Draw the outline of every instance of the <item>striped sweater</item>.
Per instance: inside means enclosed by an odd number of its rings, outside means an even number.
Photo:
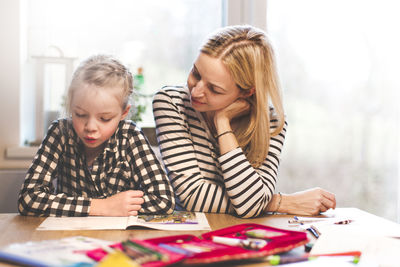
[[[153,101],[153,111],[156,125],[157,137],[163,161],[177,196],[187,210],[195,211],[225,213],[232,213],[242,217],[254,217],[262,214],[272,197],[274,192],[278,170],[280,156],[286,132],[286,124],[280,134],[271,138],[268,156],[260,167],[254,169],[245,156],[241,148],[237,148],[220,156],[218,143],[210,132],[202,115],[191,107],[189,90],[184,87],[165,87],[155,94]],[[271,120],[271,129],[276,126],[276,120]]]

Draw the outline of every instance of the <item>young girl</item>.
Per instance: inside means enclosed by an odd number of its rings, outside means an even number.
[[[142,213],[171,213],[175,205],[173,190],[146,138],[133,122],[124,120],[130,108],[129,101],[133,89],[132,76],[128,69],[111,56],[100,55],[91,57],[82,63],[75,72],[70,85],[66,104],[69,118],[53,121],[29,169],[21,189],[18,202],[19,212],[23,215],[54,216],[85,216],[90,215],[113,216],[127,216]]]
[[[319,188],[286,195],[280,193],[274,194],[280,158],[286,131],[286,126],[272,49],[264,32],[250,26],[233,26],[221,29],[212,35],[202,47],[189,75],[186,87],[165,87],[155,95],[153,102],[153,110],[156,123],[157,135],[163,160],[172,183],[180,200],[187,210],[210,212],[230,212],[242,217],[253,217],[270,211],[312,215],[336,206],[335,196],[331,193]]]

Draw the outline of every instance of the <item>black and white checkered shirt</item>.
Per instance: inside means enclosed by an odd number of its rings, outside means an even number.
[[[94,160],[92,168],[88,168],[83,148],[83,144],[73,129],[71,121],[66,118],[53,122],[35,157],[29,169],[19,195],[18,204],[19,212],[23,215],[50,216],[88,216],[90,207],[91,199],[106,198],[119,192],[130,190],[142,190],[144,194],[144,203],[139,213],[171,213],[175,206],[173,190],[169,181],[143,133],[132,121],[121,121],[116,131],[107,143],[103,152]]]

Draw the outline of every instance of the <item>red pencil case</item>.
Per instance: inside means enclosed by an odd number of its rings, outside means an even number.
[[[141,264],[141,266],[146,267],[162,267],[170,265],[182,261],[185,257],[185,255],[168,251],[158,246],[142,240],[130,239],[134,242],[152,250],[162,254],[168,256],[168,260],[164,261],[158,260],[160,261],[152,261],[145,263]],[[86,255],[96,261],[102,260],[109,252],[102,248],[86,251]],[[110,246],[113,249],[117,249],[123,251],[122,243],[117,243]]]
[[[241,224],[205,233],[199,237],[192,235],[178,235],[161,237],[142,240],[132,240],[143,245],[157,250],[162,253],[167,254],[169,259],[167,262],[157,261],[143,264],[144,267],[151,267],[166,266],[180,261],[184,264],[192,265],[239,260],[262,257],[288,251],[296,247],[306,244],[308,241],[306,232],[301,232],[281,229],[258,224]],[[213,236],[227,238],[245,240],[264,239],[266,244],[262,248],[254,249],[238,246],[227,245],[213,242]],[[92,258],[98,261],[102,259],[108,253],[102,249],[88,251],[87,255]],[[111,246],[121,250],[120,242]]]
[[[152,244],[165,247],[165,246],[186,249],[194,248],[191,254],[188,254],[183,261],[184,264],[199,264],[238,260],[261,257],[269,255],[276,254],[288,251],[296,247],[306,244],[308,241],[306,232],[302,232],[280,229],[263,225],[250,223],[248,224],[241,224],[209,232],[202,235],[201,238],[191,235],[178,235],[143,240]],[[223,244],[219,244],[212,241],[213,236],[224,237],[246,240],[250,238],[255,238],[259,239],[261,237],[254,237],[254,234],[259,234],[263,233],[263,239],[266,240],[266,245],[259,249],[250,249],[237,246],[232,246]],[[197,246],[198,251],[195,250]]]

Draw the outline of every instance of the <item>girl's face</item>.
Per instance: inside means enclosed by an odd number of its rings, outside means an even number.
[[[86,151],[91,150],[102,149],[102,145],[114,134],[120,121],[128,114],[129,106],[123,111],[121,97],[123,88],[104,88],[86,84],[74,92],[71,103],[72,119],[73,126],[77,134],[84,144]]]
[[[236,100],[242,95],[239,89],[236,85],[229,71],[225,66],[220,59],[214,58],[202,53],[200,53],[194,64],[187,81],[188,87],[191,94],[191,103],[193,108],[198,111],[203,112],[214,111],[222,109],[228,106]]]

